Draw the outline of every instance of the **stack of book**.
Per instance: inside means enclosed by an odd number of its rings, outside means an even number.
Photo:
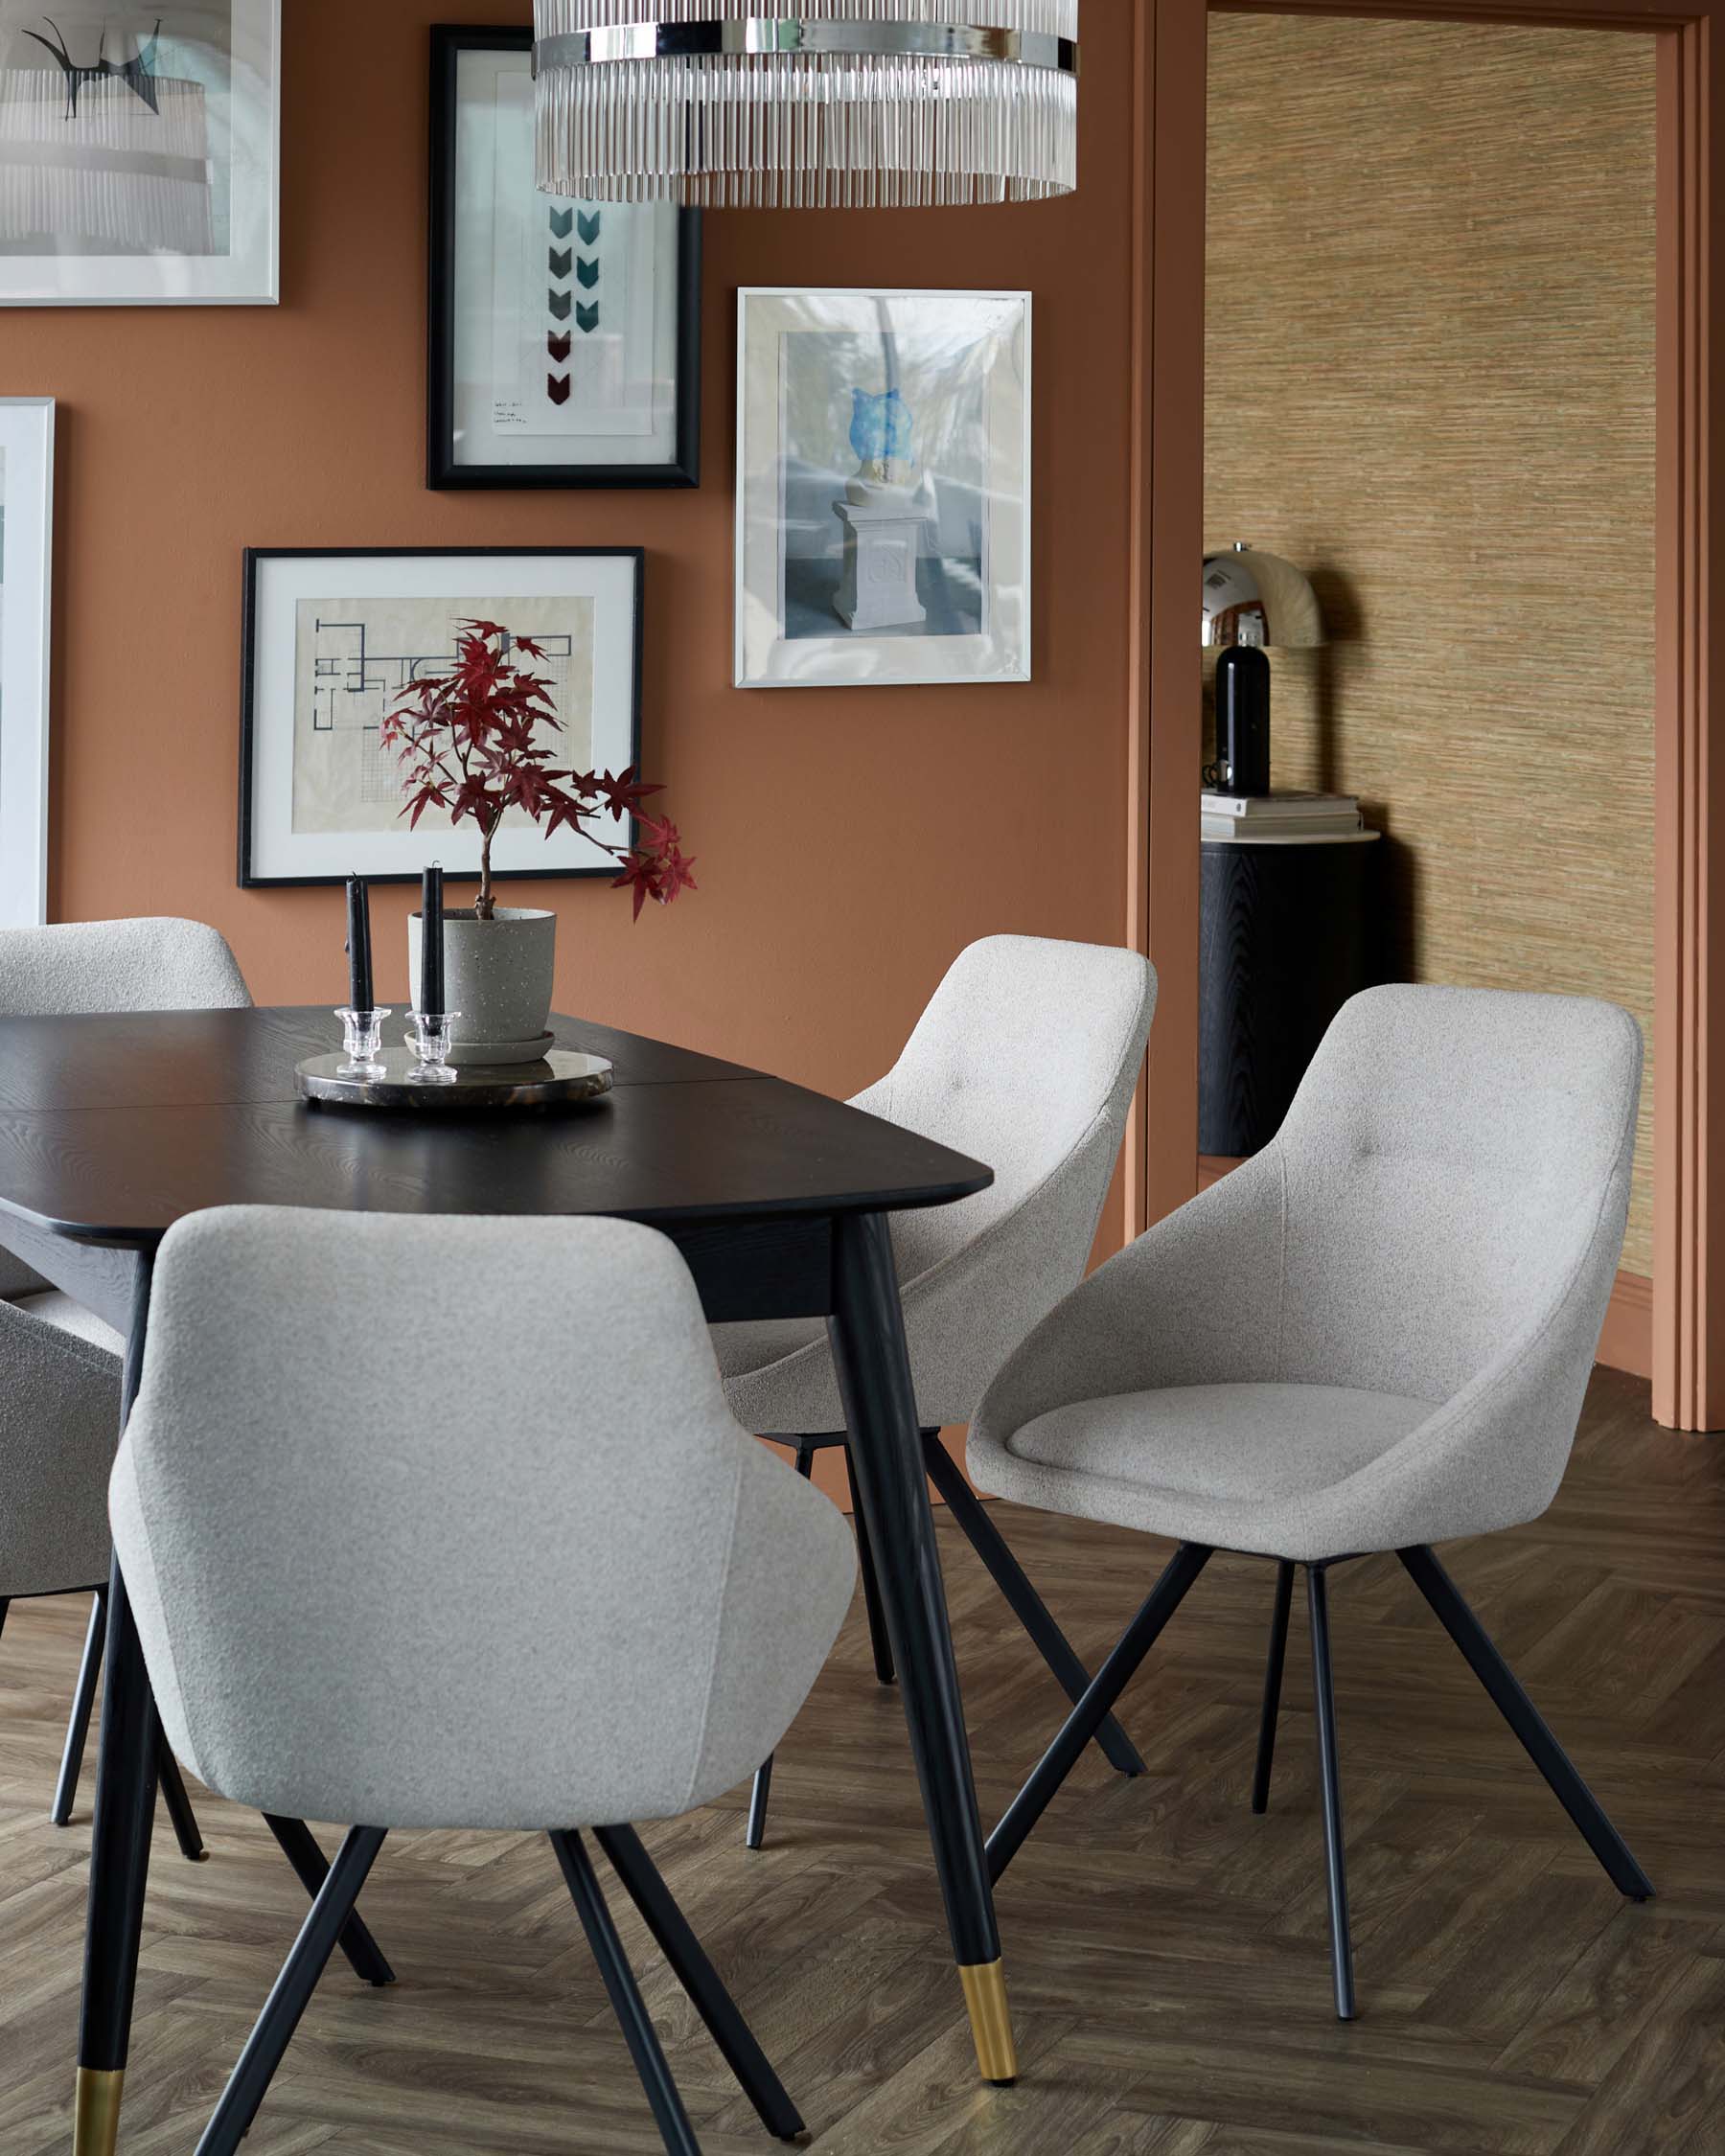
[[[1260,843],[1343,842],[1374,836],[1364,825],[1355,796],[1293,791],[1261,795],[1234,795],[1206,789],[1201,791],[1202,837],[1208,841]]]

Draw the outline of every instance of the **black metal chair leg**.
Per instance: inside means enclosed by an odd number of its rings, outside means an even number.
[[[1329,1636],[1325,1573],[1321,1565],[1307,1567],[1315,1708],[1320,1755],[1334,1995],[1338,2019],[1355,2019],[1354,1988]]]
[[[751,1786],[746,1827],[746,1847],[752,1851],[763,1847],[774,1761],[774,1755],[769,1755],[757,1769]]]
[[[746,1827],[746,1848],[757,1851],[763,1846],[773,1767],[773,1755],[770,1754],[757,1770],[752,1783]],[[812,1476],[816,1448],[800,1440],[796,1444],[794,1463],[796,1472],[806,1479]]]
[[[1268,1805],[1296,1566],[1285,1560],[1278,1563],[1251,1807],[1254,1814],[1265,1814]]]
[[[158,1790],[170,1817],[182,1855],[190,1862],[200,1863],[208,1861],[208,1854],[177,1762],[164,1737],[158,1746]]]
[[[352,1827],[305,1922],[196,2149],[196,2156],[235,2156],[250,2126],[385,1838],[385,1829]]]
[[[1056,1680],[1074,1705],[1083,1698],[1092,1678],[1024,1571],[1000,1532],[934,1432],[923,1432],[925,1463],[929,1477]],[[1094,1738],[1113,1767],[1130,1778],[1145,1774],[1145,1764],[1117,1720],[1111,1714],[1102,1721]]]
[[[1654,1887],[1428,1545],[1399,1549],[1398,1557],[1616,1886],[1628,1897],[1640,1901],[1653,1897]]]
[[[69,1823],[75,1801],[104,1654],[106,1631],[106,1590],[98,1590],[94,1595],[75,1697],[70,1716],[57,1788],[50,1816],[52,1824],[62,1827]]]
[[[857,1547],[864,1603],[876,1674],[882,1686],[895,1683],[895,1667],[875,1565],[848,1446],[843,1448],[848,1490]]]
[[[0,1597],[0,1633],[3,1633],[7,1616],[10,1606],[10,1597]]]
[[[631,2052],[669,2156],[700,2156],[699,2145],[585,1848],[576,1832],[557,1829],[549,1837],[574,1901],[595,1961]]]
[[[1208,1546],[1182,1543],[1137,1614],[986,1843],[985,1855],[991,1884],[999,1878],[1076,1762],[1213,1552]]]
[[[264,1814],[264,1821],[307,1893],[315,1901],[327,1879],[330,1868],[316,1840],[303,1820]],[[349,1917],[336,1941],[356,1975],[366,1983],[379,1987],[395,1983],[395,1974],[356,1910]]]
[[[793,2140],[804,2131],[803,2121],[633,1829],[626,1825],[594,1828],[597,1839],[678,1980],[696,2007],[716,2044],[769,2131],[780,2139]]]

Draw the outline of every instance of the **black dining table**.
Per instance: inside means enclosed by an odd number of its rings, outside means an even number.
[[[989,1167],[817,1092],[695,1051],[574,1018],[553,1019],[555,1044],[610,1058],[614,1089],[574,1112],[403,1113],[310,1104],[296,1097],[295,1065],[339,1044],[327,1009],[271,1009],[0,1020],[0,1243],[126,1335],[122,1418],[138,1388],[156,1247],[174,1221],[202,1208],[240,1203],[402,1213],[624,1217],[660,1228],[683,1252],[711,1320],[825,1316],[845,1407],[857,1489],[873,1551],[948,1924],[983,2078],[1004,2084],[1016,2074],[995,1916],[927,1487],[889,1232],[892,1212],[959,1201],[991,1182]],[[96,1791],[76,2104],[75,2156],[110,2156],[116,2145],[163,1740],[119,1568],[109,1580],[107,1666]],[[277,1835],[312,1892],[323,1862],[298,1822]],[[358,1926],[343,1943],[363,1973],[381,1963]]]

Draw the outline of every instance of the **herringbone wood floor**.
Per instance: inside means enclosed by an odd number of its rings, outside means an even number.
[[[740,1847],[740,1797],[647,1839],[832,2156],[1305,2156],[1482,2150],[1577,2156],[1725,2152],[1725,1448],[1654,1431],[1644,1386],[1601,1370],[1563,1496],[1537,1526],[1445,1553],[1454,1571],[1654,1876],[1661,1898],[1634,1909],[1613,1892],[1392,1559],[1349,1566],[1332,1585],[1342,1742],[1362,2020],[1345,2029],[1331,2018],[1303,1622],[1297,1613],[1273,1811],[1256,1821],[1246,1802],[1272,1573],[1263,1564],[1218,1558],[1128,1696],[1124,1715],[1152,1769],[1129,1784],[1091,1756],[1003,1882],[1000,1904],[1024,2077],[1009,2093],[978,2088],[924,1846],[896,1699],[874,1686],[859,1611],[780,1759],[770,1847],[752,1857]],[[258,2156],[471,2156],[501,2150],[626,2156],[658,2147],[548,1848],[533,1839],[437,1833],[389,1843],[363,1905],[402,1981],[380,1994],[333,1964],[247,2147]],[[74,1826],[57,1834],[44,1818],[84,1613],[71,1603],[16,1606],[0,1645],[0,2146],[11,2156],[64,2156],[87,1850],[87,1792]],[[133,2156],[190,2150],[300,1915],[298,1893],[257,1821],[207,1796],[198,1804],[214,1861],[189,1868],[161,1829],[150,1897],[123,2146]],[[1059,1713],[1055,1692],[942,1515],[943,1545],[985,1815],[996,1817]],[[1087,1655],[1104,1651],[1163,1553],[1138,1538],[1011,1512],[1006,1527]],[[631,1916],[624,1929],[709,2156],[761,2156],[768,2144]]]

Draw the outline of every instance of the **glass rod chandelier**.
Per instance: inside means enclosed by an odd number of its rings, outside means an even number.
[[[1046,198],[1071,191],[1076,179],[1077,0],[805,0],[777,15],[742,15],[734,0],[536,0],[537,182],[545,192],[579,198],[715,206],[851,207],[970,204]]]

